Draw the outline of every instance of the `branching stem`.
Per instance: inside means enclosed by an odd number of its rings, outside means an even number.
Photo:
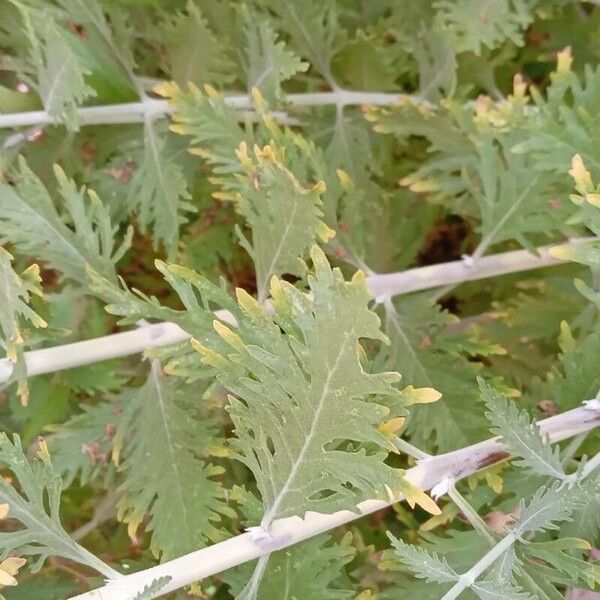
[[[104,124],[115,124],[143,122],[145,118],[166,116],[172,113],[173,109],[166,100],[145,98],[138,102],[105,105],[79,108],[77,112],[81,125]],[[366,92],[338,89],[328,92],[289,94],[285,98],[292,107],[306,107],[328,105],[346,106],[351,105],[387,105],[399,102],[403,99],[416,99],[411,96],[401,93]],[[44,111],[28,111],[28,112],[0,114],[0,128],[53,124],[56,120]],[[233,94],[224,96],[226,104],[240,111],[253,111],[254,102],[251,96],[246,94]],[[275,118],[285,118],[285,113],[274,113]],[[421,105],[425,103],[421,100],[417,100]]]
[[[476,511],[458,491],[454,485],[451,485],[448,492],[450,499],[455,503],[462,513],[477,532],[488,542],[490,546],[494,546],[496,541],[490,532],[486,524]]]
[[[128,600],[157,578],[165,576],[172,577],[169,582],[155,597],[159,596],[237,565],[259,558],[355,520],[392,504],[389,500],[368,500],[358,505],[355,511],[345,510],[330,514],[311,513],[302,518],[298,516],[276,520],[270,526],[270,537],[259,539],[252,533],[248,532],[143,571],[111,581],[102,588],[76,596],[70,600]],[[507,452],[498,437],[452,452],[423,459],[414,467],[406,471],[406,480],[424,490],[429,490],[445,479],[459,480],[506,458]],[[569,438],[600,425],[600,404],[593,401],[585,405],[539,422],[540,432],[554,442]],[[465,589],[515,542],[510,534],[502,540],[463,577],[461,591]],[[446,598],[457,598],[457,593]]]
[[[550,246],[537,247],[538,256],[525,250],[512,251],[483,257],[472,267],[465,266],[464,261],[455,261],[411,269],[389,274],[373,274],[367,277],[368,287],[379,303],[394,296],[446,285],[486,278],[508,273],[524,271],[559,264],[563,262],[547,254]],[[81,342],[26,352],[25,358],[29,376],[52,372],[141,352],[148,348],[178,343],[189,338],[189,334],[173,323],[162,323],[135,330],[101,337]],[[12,372],[12,364],[6,359],[0,359],[0,385],[8,380]],[[217,311],[214,316],[231,323],[232,317],[227,311]],[[571,239],[573,245],[596,238]]]

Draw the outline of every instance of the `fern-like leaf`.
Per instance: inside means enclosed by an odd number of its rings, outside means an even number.
[[[24,344],[23,323],[28,323],[37,328],[44,328],[48,325],[45,320],[40,317],[29,304],[32,297],[42,295],[39,268],[35,263],[19,276],[12,267],[13,258],[4,248],[0,247],[0,312],[0,331],[2,335],[7,358],[14,364],[12,378],[18,380],[18,392],[23,403],[26,404],[28,395],[27,386],[27,373],[24,358]]]
[[[475,593],[480,600],[531,600],[532,598],[529,593],[525,592],[519,587],[513,585],[509,580],[485,580],[479,581],[472,585],[470,589]]]
[[[78,129],[77,108],[87,99],[97,94],[86,82],[85,78],[91,73],[84,66],[74,50],[71,40],[72,34],[62,27],[56,19],[46,10],[40,10],[24,3],[18,3],[23,19],[31,50],[30,55],[37,74],[37,81],[30,81],[36,88],[42,100],[45,109],[48,114],[72,129]]]
[[[528,469],[533,474],[543,474],[556,479],[563,480],[567,478],[560,459],[560,451],[558,447],[553,449],[548,440],[541,435],[537,426],[525,410],[520,410],[517,406],[480,379],[479,385],[483,399],[488,409],[486,415],[492,425],[491,430],[495,435],[499,435],[510,453],[519,457],[515,464]]]
[[[131,229],[122,243],[117,246],[114,239],[115,230],[111,224],[108,212],[93,191],[77,188],[74,182],[68,179],[62,169],[57,164],[54,169],[60,195],[71,224],[67,225],[48,192],[40,180],[21,158],[15,187],[0,182],[0,243],[11,243],[22,255],[41,257],[65,276],[83,286],[87,285],[86,264],[110,280],[115,280],[115,264],[127,250],[132,233]]]
[[[245,21],[244,30],[245,37],[244,60],[244,67],[248,89],[257,88],[268,102],[282,101],[281,83],[300,72],[306,71],[309,65],[300,59],[280,40],[268,21],[246,9],[244,16]]]
[[[442,583],[447,583],[454,582],[459,579],[459,574],[450,566],[445,558],[439,556],[434,552],[430,552],[423,548],[408,544],[388,533],[390,539],[396,554],[400,557],[401,561],[413,571],[416,577],[426,580],[427,582]]]
[[[533,19],[533,12],[537,4],[537,0],[497,0],[493,2],[480,2],[476,0],[437,0],[434,4],[438,12],[438,16],[443,25],[451,31],[456,38],[458,49],[462,51],[469,51],[479,54],[484,47],[493,49],[499,46],[508,39],[517,45],[522,45],[524,32]]]
[[[529,532],[557,529],[560,522],[568,521],[575,510],[583,506],[588,499],[588,494],[584,488],[570,488],[557,482],[549,486],[538,489],[532,498],[527,504],[521,502],[522,514],[512,531],[514,535],[520,537]]]
[[[220,198],[235,200],[238,210],[246,219],[252,230],[252,244],[242,237],[242,243],[252,258],[255,265],[259,300],[265,301],[268,284],[272,276],[288,273],[298,276],[304,275],[304,264],[300,257],[304,256],[317,235],[325,242],[334,234],[321,220],[320,196],[324,190],[324,183],[318,182],[310,189],[304,188],[296,178],[283,164],[281,150],[269,145],[261,149],[255,147],[252,157],[243,141],[237,152],[243,174],[238,177],[239,187],[234,193],[219,194]]]
[[[32,568],[35,571],[39,570],[48,556],[55,555],[64,557],[89,566],[108,577],[119,576],[115,571],[71,539],[60,524],[59,509],[62,484],[60,477],[54,472],[46,446],[42,441],[37,460],[29,462],[23,452],[20,440],[16,435],[12,443],[5,433],[0,433],[0,459],[14,474],[19,483],[19,492],[5,478],[0,478],[0,501],[5,504],[3,513],[21,524],[23,528],[0,533],[0,551],[3,558],[14,552],[23,555],[39,556]]]
[[[366,497],[384,497],[402,492],[401,472],[383,463],[390,443],[377,429],[390,410],[368,397],[400,398],[392,384],[400,379],[396,373],[367,374],[361,365],[359,339],[366,338],[383,340],[377,316],[367,308],[369,297],[362,275],[357,274],[351,282],[345,282],[339,272],[331,269],[322,251],[314,246],[311,253],[315,271],[309,278],[312,301],[286,282],[273,278],[271,286],[275,317],[271,317],[254,299],[240,289],[237,296],[243,312],[235,332],[220,323],[214,323],[222,342],[209,344],[195,343],[205,362],[215,368],[219,379],[231,393],[229,412],[236,428],[235,448],[239,459],[254,473],[265,507],[262,525],[268,527],[274,519],[303,513],[308,510],[327,512],[350,507]]]
[[[185,10],[166,15],[157,32],[161,37],[157,40],[165,49],[162,59],[164,69],[174,81],[183,86],[191,82],[196,85],[202,85],[208,83],[216,85],[226,85],[233,81],[232,71],[233,63],[232,58],[228,55],[229,50],[224,40],[216,36],[210,28],[199,7],[191,0],[185,5]]]
[[[148,528],[152,531],[151,549],[155,555],[167,560],[205,545],[209,541],[218,541],[224,536],[217,526],[223,515],[235,516],[225,502],[224,490],[215,478],[224,472],[223,468],[203,462],[200,457],[205,457],[209,452],[209,445],[214,445],[213,431],[208,422],[194,417],[179,382],[163,375],[158,361],[153,361],[147,382],[135,395],[126,410],[128,414],[125,424],[133,438],[125,447],[122,468],[125,478],[118,506],[120,517],[128,523],[129,532],[134,533],[148,512],[151,517]]]
[[[187,221],[183,213],[195,210],[189,201],[190,197],[186,178],[181,167],[169,153],[166,147],[168,141],[158,132],[156,123],[150,116],[144,120],[144,146],[142,162],[132,178],[128,198],[129,209],[137,209],[138,218],[142,231],[151,230],[155,248],[159,242],[163,243],[169,256],[173,256],[177,249],[179,238],[179,226]]]

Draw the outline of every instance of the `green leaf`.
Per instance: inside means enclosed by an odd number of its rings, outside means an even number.
[[[225,40],[221,37],[217,37],[211,29],[198,6],[189,0],[185,6],[185,10],[171,14],[165,14],[157,32],[158,41],[164,49],[162,59],[163,67],[169,77],[182,86],[192,83],[198,85],[209,83],[217,85],[223,85],[230,84],[235,78],[233,70],[233,62],[229,55],[229,49]]]
[[[151,549],[155,556],[168,560],[224,538],[224,532],[218,528],[223,516],[235,516],[225,501],[225,492],[216,478],[225,472],[222,467],[202,461],[215,447],[214,431],[209,422],[194,415],[186,393],[178,381],[162,375],[159,361],[153,361],[147,382],[132,399],[126,410],[128,415],[124,425],[133,437],[123,451],[124,460],[121,468],[124,475],[124,482],[121,488],[122,495],[118,503],[119,517],[128,524],[128,529],[133,535],[146,515],[150,515],[148,529],[152,531]]]
[[[572,69],[572,56],[569,46],[557,54],[557,63],[555,71],[550,74],[551,84],[543,95],[535,89],[531,90],[533,99],[537,107],[536,111],[521,123],[525,136],[511,149],[516,153],[530,155],[535,169],[545,174],[556,173],[563,176],[571,164],[574,155],[578,154],[592,172],[595,179],[600,178],[600,157],[598,153],[598,136],[596,123],[600,114],[598,110],[598,85],[600,81],[600,69],[586,66],[580,78]]]
[[[369,109],[366,114],[378,132],[395,134],[405,141],[410,136],[424,137],[430,144],[428,158],[411,174],[401,179],[400,183],[416,193],[425,193],[429,199],[465,216],[476,218],[480,223],[481,239],[475,255],[480,257],[489,247],[504,241],[513,240],[528,248],[534,246],[531,240],[565,230],[565,222],[572,209],[556,199],[566,192],[563,177],[547,171],[542,175],[536,172],[537,161],[529,153],[517,153],[513,151],[516,144],[531,135],[518,127],[525,122],[527,106],[526,85],[518,78],[514,85],[513,94],[505,104],[494,104],[491,99],[482,99],[474,109],[461,103],[448,101],[441,110],[433,110],[408,104],[378,109]]]
[[[119,575],[110,567],[71,539],[61,525],[59,514],[60,497],[62,486],[60,477],[56,475],[50,461],[49,455],[43,442],[37,458],[30,463],[23,453],[19,437],[15,435],[12,444],[5,433],[0,433],[0,460],[12,471],[19,483],[19,493],[5,478],[0,478],[0,501],[8,506],[8,518],[18,521],[23,527],[14,531],[0,533],[0,548],[3,558],[14,553],[29,556],[39,556],[32,568],[34,572],[40,569],[48,556],[54,555],[61,556],[88,566],[108,577]]]
[[[17,3],[23,17],[25,28],[31,47],[31,60],[37,72],[37,81],[33,82],[42,100],[45,109],[48,114],[71,129],[78,129],[77,108],[87,99],[97,94],[86,82],[85,77],[91,73],[83,66],[70,41],[72,34],[59,25],[46,10],[42,11],[23,3]]]
[[[418,97],[429,100],[436,100],[448,96],[452,96],[456,86],[456,71],[457,67],[456,56],[456,50],[452,39],[447,30],[434,24],[433,27],[422,26],[418,36],[411,45],[410,49],[418,66],[419,74],[419,86]]]
[[[76,414],[59,426],[55,425],[49,428],[50,434],[47,439],[48,445],[52,453],[55,471],[60,474],[66,487],[70,486],[77,477],[82,485],[98,479],[108,470],[111,460],[118,458],[123,441],[116,436],[124,419],[124,411],[134,393],[130,389],[126,389],[110,401],[102,402],[93,405],[84,404],[80,413]]]
[[[476,379],[481,369],[481,365],[469,359],[469,351],[463,337],[447,335],[447,328],[457,321],[453,316],[441,310],[422,294],[414,295],[385,303],[384,331],[391,341],[390,345],[381,347],[378,363],[400,372],[406,385],[433,387],[443,395],[440,401],[426,406],[417,406],[412,410],[408,420],[407,431],[413,443],[422,448],[436,448],[440,451],[449,451],[481,439],[486,432],[483,422],[473,418],[473,406],[479,397]],[[482,342],[472,335],[468,335],[466,341],[477,342],[478,349],[472,355],[503,352],[500,348]]]
[[[48,427],[61,422],[68,417],[71,407],[70,403],[71,391],[67,386],[56,380],[51,383],[45,378],[32,378],[29,384],[29,395],[28,404],[24,406],[16,401],[16,398],[11,398],[11,417],[19,424],[22,443],[26,446],[30,444]]]
[[[600,566],[583,559],[583,553],[589,550],[589,543],[583,540],[568,538],[562,538],[541,542],[532,542],[524,545],[521,549],[523,556],[529,558],[531,568],[536,569],[550,581],[560,585],[573,586],[584,586],[590,589],[596,589],[600,584]]]
[[[237,211],[244,216],[252,231],[252,243],[244,239],[240,231],[241,242],[252,258],[255,266],[259,300],[264,301],[271,277],[287,273],[300,277],[304,275],[305,265],[301,259],[307,252],[317,235],[325,242],[334,234],[321,220],[320,197],[324,190],[324,182],[318,182],[311,188],[305,188],[286,167],[282,150],[272,145],[254,149],[252,157],[243,141],[237,153],[242,173],[237,178],[239,184],[233,193],[221,194],[220,198],[227,198],[235,201]]]
[[[492,387],[479,378],[479,385],[483,399],[487,408],[486,416],[492,424],[491,433],[500,436],[509,453],[520,458],[514,463],[523,468],[528,469],[530,473],[547,476],[561,480],[565,480],[569,477],[565,474],[560,457],[560,450],[558,446],[553,449],[547,438],[542,436],[534,420],[529,417],[527,411],[520,409]]]
[[[251,243],[238,231],[242,245],[254,260],[259,300],[264,301],[271,276],[287,273],[301,277],[305,270],[302,259],[317,236],[325,242],[334,234],[321,219],[321,196],[325,190],[325,184],[320,180],[310,187],[298,177],[314,176],[313,162],[318,156],[313,146],[293,132],[280,130],[267,115],[267,107],[260,95],[255,95],[263,123],[257,135],[258,139],[272,136],[272,141],[263,147],[255,144],[253,150],[248,150],[252,139],[239,126],[230,124],[234,114],[217,94],[209,88],[207,97],[193,89],[185,95],[175,86],[169,85],[160,87],[161,93],[170,98],[176,109],[174,130],[179,133],[194,135],[194,142],[204,146],[196,152],[213,165],[214,173],[219,176],[211,181],[224,189],[212,195],[218,199],[235,202],[236,209],[245,219],[252,232]]]
[[[568,521],[575,510],[582,507],[587,502],[587,495],[581,488],[570,488],[557,482],[549,486],[540,488],[526,506],[522,503],[523,508],[521,516],[512,531],[518,538],[529,532],[557,529],[559,522]]]
[[[441,23],[452,32],[456,39],[457,46],[460,51],[470,51],[480,55],[483,47],[495,48],[508,40],[519,46],[523,44],[523,34],[533,19],[533,13],[538,0],[496,0],[492,2],[480,2],[476,0],[436,0],[434,5],[438,12]]]
[[[235,426],[236,438],[233,443],[238,457],[254,474],[265,508],[262,524],[267,527],[276,518],[300,514],[308,511],[329,512],[353,506],[366,497],[386,497],[401,492],[401,472],[384,464],[390,444],[377,428],[389,412],[387,408],[369,399],[400,397],[392,384],[400,379],[396,373],[367,374],[361,365],[359,338],[384,339],[379,329],[379,319],[367,307],[370,298],[362,274],[357,274],[351,282],[345,282],[339,271],[331,269],[322,251],[314,246],[311,253],[315,271],[308,279],[312,300],[286,282],[273,278],[271,288],[275,317],[271,316],[251,297],[239,289],[238,298],[242,311],[235,333],[220,323],[214,323],[221,340],[206,344],[195,343],[205,363],[213,366],[222,385],[231,392],[229,411]]]
[[[261,581],[260,587],[256,596],[256,600],[269,600],[280,597],[291,598],[300,598],[308,600],[321,600],[325,597],[332,600],[348,600],[355,597],[350,581],[344,575],[344,567],[354,559],[356,552],[351,545],[351,535],[349,534],[338,543],[332,542],[332,536],[320,535],[286,549],[273,553]],[[230,587],[231,593],[238,598],[255,567],[255,563],[248,563],[240,568],[223,573],[223,579]]]
[[[246,9],[243,13],[244,17],[244,27],[245,43],[243,60],[247,86],[248,90],[257,87],[268,102],[282,101],[283,96],[281,84],[298,73],[306,71],[310,65],[296,56],[277,35],[268,21],[256,14]]]
[[[210,86],[205,86],[206,94],[202,93],[196,86],[190,85],[188,91],[184,92],[178,85],[170,83],[164,83],[155,87],[155,91],[168,100],[174,109],[172,131],[179,134],[191,136],[193,145],[201,145],[200,149],[193,148],[194,153],[198,154],[214,167],[215,173],[228,175],[237,171],[238,162],[234,152],[244,140],[252,148],[255,138],[249,126],[244,130],[238,123],[235,110],[224,102],[223,97]]]
[[[23,324],[28,323],[37,328],[47,328],[47,322],[39,316],[29,304],[33,296],[42,296],[39,268],[35,263],[19,276],[14,270],[12,266],[13,257],[0,245],[0,309],[0,332],[3,338],[0,342],[5,349],[7,358],[14,365],[11,377],[18,381],[18,392],[23,403],[27,403],[28,394],[27,387],[27,373],[24,356],[24,349],[25,341],[23,329]]]
[[[78,593],[81,589],[75,582],[71,581],[66,577],[48,576],[43,579],[38,578],[32,579],[23,579],[19,582],[17,587],[3,589],[2,591],[5,596],[6,600],[60,600]]]
[[[408,566],[415,576],[428,582],[441,583],[448,583],[457,581],[460,575],[452,569],[445,558],[439,556],[434,552],[428,552],[426,549],[406,543],[401,540],[396,538],[388,532],[388,536],[392,543],[394,550],[402,562]]]
[[[522,591],[521,587],[516,587],[508,581],[494,580],[482,580],[473,584],[471,588],[481,600],[527,600],[533,598],[527,593]]]
[[[331,85],[335,83],[331,73],[331,62],[340,45],[343,34],[337,22],[337,5],[330,0],[253,0],[256,5],[273,13],[275,23],[278,29],[289,35],[294,46],[300,56],[309,60],[311,64],[325,79]]]
[[[130,40],[119,40],[106,18],[104,9],[98,0],[58,0],[58,4],[63,8],[69,19],[85,27],[86,34],[91,43],[97,48],[101,49],[104,61],[108,62],[113,68],[119,71],[124,79],[129,82],[130,86],[141,94],[141,89],[134,72],[135,63],[132,52]],[[111,6],[110,11],[114,13],[114,22],[124,21],[124,16],[117,6]]]
[[[421,548],[430,556],[437,556],[440,560],[445,561],[455,573],[460,574],[466,572],[489,548],[488,542],[474,530],[459,530],[452,528],[448,528],[443,535],[435,535],[430,532],[425,532],[419,535],[415,544],[415,550]],[[429,600],[439,600],[455,581],[437,584],[415,579],[412,575],[412,570],[393,549],[386,549],[382,554],[382,560],[379,564],[379,570],[386,572],[391,570],[391,593],[384,598],[391,600],[403,598],[412,593],[417,597]],[[415,557],[417,561],[416,568],[420,568],[417,551]],[[470,592],[466,592],[465,597],[474,597]],[[410,579],[406,576],[410,572]]]
[[[132,231],[128,232],[123,242],[117,246],[114,239],[115,230],[110,223],[108,212],[92,190],[78,189],[73,181],[69,180],[62,169],[56,164],[54,170],[60,195],[70,221],[70,226],[66,224],[42,182],[21,158],[15,186],[0,182],[0,243],[12,243],[19,252],[27,256],[43,257],[46,262],[65,276],[85,287],[87,282],[86,264],[110,280],[115,280],[115,264],[123,255],[129,246]]]
[[[154,580],[153,582],[145,586],[143,590],[136,595],[132,600],[151,600],[156,597],[156,594],[162,590],[172,579],[170,576],[164,576]]]
[[[560,364],[555,365],[549,374],[541,392],[543,396],[559,399],[561,408],[565,410],[578,407],[583,401],[595,398],[600,388],[600,375],[597,370],[595,358],[600,350],[600,332],[593,330],[586,334],[582,333],[575,337],[567,323],[563,321],[560,325],[560,332],[559,343],[561,351],[559,356]]]
[[[143,159],[141,164],[136,170],[131,180],[128,197],[129,210],[137,210],[137,215],[142,231],[151,230],[155,249],[160,242],[164,244],[168,255],[172,257],[178,249],[180,225],[187,221],[183,213],[195,210],[189,201],[191,197],[188,191],[188,183],[182,168],[174,158],[168,147],[167,136],[159,134],[155,121],[150,116],[144,120],[144,132]]]
[[[577,207],[577,212],[569,221],[573,223],[580,223],[592,231],[596,236],[600,236],[600,185],[594,185],[591,174],[586,168],[580,155],[577,154],[573,156],[569,173],[574,180],[577,193],[570,196],[571,200]],[[600,266],[600,243],[595,240],[572,246],[567,245],[557,246],[550,250],[550,254],[554,257],[579,263],[589,266],[595,272]],[[574,284],[580,292],[600,309],[600,296],[596,290],[591,288],[581,280],[577,279]]]
[[[391,47],[383,42],[378,36],[370,36],[363,30],[358,30],[355,38],[347,41],[334,58],[332,66],[334,74],[337,80],[353,89],[378,91],[394,89],[400,71],[407,68],[404,62],[406,55],[402,50],[398,51],[397,47]]]

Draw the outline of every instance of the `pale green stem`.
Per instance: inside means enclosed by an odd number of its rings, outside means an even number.
[[[394,446],[401,452],[407,455],[420,460],[429,458],[432,456],[430,455],[403,439],[398,436],[394,436],[391,440]]]
[[[486,554],[468,571],[462,575],[453,587],[443,596],[441,600],[453,600],[458,597],[461,593],[472,586],[478,578],[500,558],[515,542],[518,538],[513,533],[509,533]]]
[[[471,505],[466,500],[458,491],[453,483],[449,488],[448,495],[457,506],[473,527],[488,543],[492,548],[496,543],[496,541],[489,531],[488,527],[484,521]]]

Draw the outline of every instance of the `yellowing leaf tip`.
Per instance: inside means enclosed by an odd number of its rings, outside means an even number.
[[[562,244],[564,245],[554,246],[548,250],[549,255],[556,259],[563,260],[571,260],[575,257],[575,253],[573,247],[567,244]]]
[[[571,168],[568,172],[575,182],[577,190],[582,194],[593,192],[594,188],[590,173],[586,168],[582,158],[579,154],[575,154],[572,158],[571,164]]]
[[[571,71],[571,67],[573,59],[571,49],[569,45],[562,50],[557,53],[557,64],[556,73],[566,73]]]
[[[406,420],[404,417],[395,417],[384,422],[379,425],[379,431],[385,436],[389,438],[393,437],[398,431],[404,427]]]

